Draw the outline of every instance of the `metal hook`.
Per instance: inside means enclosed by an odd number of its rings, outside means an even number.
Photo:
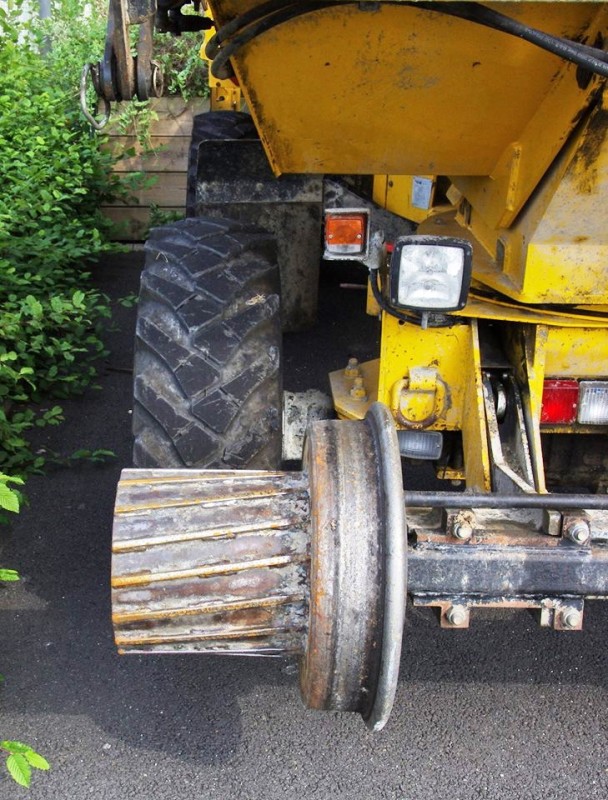
[[[102,118],[98,120],[92,115],[88,108],[86,95],[87,91],[87,81],[95,66],[87,62],[83,67],[80,84],[80,104],[82,112],[89,123],[95,130],[102,130],[108,122],[110,118],[111,108],[110,102],[106,99],[102,98],[104,105],[104,109]]]

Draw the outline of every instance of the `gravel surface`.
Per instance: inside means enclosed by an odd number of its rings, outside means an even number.
[[[3,532],[2,564],[19,569],[24,580],[0,592],[0,667],[7,680],[0,692],[0,736],[30,742],[53,762],[50,774],[36,773],[29,793],[0,776],[0,798],[133,800],[201,798],[208,800],[336,799],[463,800],[482,798],[541,800],[604,800],[608,797],[607,644],[606,608],[600,602],[588,603],[583,634],[544,631],[527,612],[477,612],[469,632],[441,631],[431,611],[412,608],[406,626],[401,678],[394,713],[384,733],[371,735],[356,716],[307,712],[299,702],[295,665],[284,661],[181,656],[119,657],[114,653],[109,616],[109,577],[112,504],[121,465],[128,465],[130,452],[131,344],[134,311],[118,310],[118,330],[107,333],[112,353],[101,373],[101,389],[64,404],[68,421],[59,428],[40,432],[37,444],[66,454],[80,448],[109,448],[118,455],[110,464],[50,469],[46,477],[34,478],[27,484],[31,507],[24,509],[10,533]],[[348,356],[371,357],[374,347],[374,321],[354,319],[351,312],[365,301],[361,291],[339,289],[336,279],[324,292],[321,327],[308,334],[286,337],[286,388],[295,391],[314,386],[326,391],[325,372],[342,365]],[[114,258],[96,272],[99,285],[116,297],[137,290],[139,254]]]

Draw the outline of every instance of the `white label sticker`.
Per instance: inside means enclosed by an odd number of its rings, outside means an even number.
[[[415,207],[426,210],[430,209],[433,184],[432,179],[418,177],[414,177],[412,187],[412,205]]]

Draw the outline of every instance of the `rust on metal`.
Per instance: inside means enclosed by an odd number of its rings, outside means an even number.
[[[159,619],[176,616],[181,616],[206,613],[217,613],[241,610],[249,608],[263,608],[295,602],[304,599],[304,592],[297,595],[285,595],[269,598],[228,602],[216,601],[211,603],[185,608],[171,608],[154,611],[148,610],[121,614],[117,613],[112,615],[113,622],[117,624],[142,621],[153,619]]]
[[[116,642],[122,652],[229,652],[267,655],[302,652],[307,626],[307,591],[309,564],[309,499],[306,479],[301,473],[171,470],[125,470],[117,494],[114,532],[112,574],[113,619]]]
[[[157,582],[179,580],[190,578],[202,578],[214,575],[224,575],[245,570],[283,566],[305,560],[305,556],[295,559],[290,556],[280,556],[268,559],[263,559],[202,567],[186,570],[179,570],[163,572],[148,572],[140,573],[121,578],[112,578],[112,587],[117,588],[141,585],[146,585],[152,581]]]
[[[379,531],[382,525],[381,492],[377,477],[377,457],[371,432],[366,423],[325,421],[318,423],[310,429],[304,458],[310,482],[311,508],[311,586],[309,627],[306,650],[301,665],[300,685],[303,698],[310,708],[358,711],[366,714],[374,700],[380,658],[383,597],[383,547]]]
[[[146,538],[135,539],[128,541],[114,543],[114,552],[120,552],[135,551],[147,547],[187,541],[233,538],[238,535],[256,534],[261,535],[273,535],[274,531],[287,529],[297,523],[296,518],[280,520],[270,524],[261,531],[258,524],[235,526],[208,531],[195,531],[179,534],[170,534],[155,537],[153,542]]]

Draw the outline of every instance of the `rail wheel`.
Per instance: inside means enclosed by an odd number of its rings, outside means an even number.
[[[364,421],[320,421],[310,426],[302,472],[176,471],[133,470],[123,473],[117,497],[113,547],[113,616],[117,646],[124,652],[194,652],[300,656],[300,688],[305,705],[316,709],[359,712],[371,728],[378,731],[389,719],[397,684],[406,597],[405,526],[400,457],[394,423],[386,406],[374,403]]]

